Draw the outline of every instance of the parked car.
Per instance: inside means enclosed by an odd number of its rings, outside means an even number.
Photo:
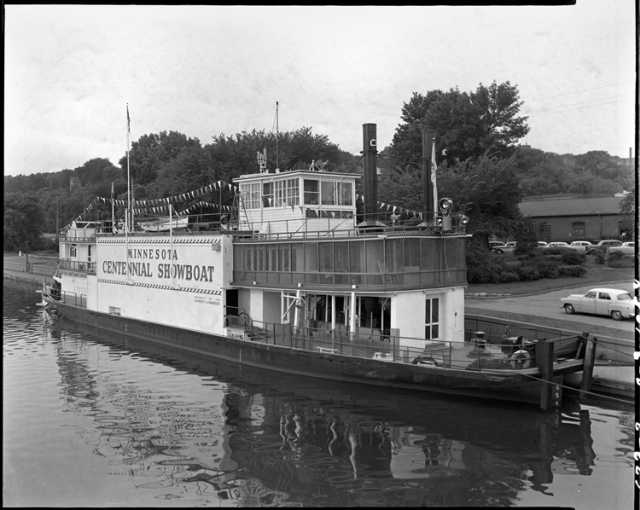
[[[580,313],[603,315],[608,316],[615,320],[620,320],[634,317],[634,302],[632,297],[629,292],[623,290],[608,288],[596,288],[589,290],[585,295],[577,294],[573,294],[561,299],[562,306],[567,314]]]
[[[571,247],[568,243],[564,242],[549,242],[547,246],[549,248],[571,248]]]
[[[606,239],[600,241],[591,247],[587,247],[586,252],[588,254],[593,252],[597,250],[605,253],[607,249],[613,246],[621,246],[623,241],[612,239]]]
[[[619,246],[612,246],[608,248],[608,253],[611,254],[617,252],[621,253],[625,255],[635,255],[635,246],[633,240],[628,242],[624,242]]]
[[[501,244],[495,244],[491,247],[491,251],[495,253],[501,254],[508,253],[513,253],[516,247],[517,242],[513,241],[509,241]]]
[[[586,252],[587,248],[592,246],[592,243],[588,241],[574,241],[570,243],[570,247],[575,250],[581,252]]]
[[[537,241],[537,247],[542,248],[546,248],[548,245],[548,243],[544,241]]]

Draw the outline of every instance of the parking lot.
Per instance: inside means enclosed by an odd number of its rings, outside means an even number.
[[[567,315],[562,308],[560,299],[571,294],[583,294],[592,288],[599,287],[612,287],[633,292],[633,285],[631,281],[627,283],[607,284],[591,284],[566,290],[555,290],[528,296],[489,298],[466,297],[466,313],[494,314],[504,317],[505,315],[518,316],[518,320],[524,320],[528,317],[528,321],[579,332],[586,331],[606,337],[633,342],[634,336],[634,320],[615,321],[608,317],[582,314]]]

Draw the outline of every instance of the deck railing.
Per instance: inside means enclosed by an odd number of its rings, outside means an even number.
[[[96,262],[88,262],[78,261],[66,259],[60,259],[59,264],[59,268],[63,270],[67,270],[82,273],[96,275]]]
[[[244,340],[299,349],[308,351],[343,355],[353,357],[410,364],[474,370],[492,369],[493,370],[535,367],[535,340],[521,344],[503,339],[496,339],[490,342],[472,337],[465,341],[455,341],[439,340],[427,341],[423,339],[399,337],[367,329],[368,334],[363,334],[359,331],[351,337],[345,325],[332,332],[324,328],[299,328],[296,332],[291,324],[278,324],[252,320],[245,314],[227,316],[227,327],[236,328]],[[403,345],[412,341],[426,342],[424,347],[414,347]],[[514,358],[514,352],[526,349],[528,355]]]
[[[96,234],[86,235],[81,235],[66,233],[60,234],[60,241],[70,242],[89,243],[96,243]]]

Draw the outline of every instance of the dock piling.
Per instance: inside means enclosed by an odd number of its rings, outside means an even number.
[[[595,355],[597,338],[587,333],[584,334],[585,342],[583,370],[583,375],[581,383],[580,400],[585,400],[586,392],[590,390],[593,380],[593,372],[595,361]]]
[[[541,376],[544,381],[540,383],[540,409],[547,412],[552,406],[552,387],[553,367],[554,343],[541,338],[537,343],[535,347],[535,361],[541,372]]]

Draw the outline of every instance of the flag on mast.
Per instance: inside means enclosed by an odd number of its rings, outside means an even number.
[[[434,137],[432,140],[431,169],[431,179],[433,191],[434,217],[434,221],[438,220],[437,219],[438,196],[436,178],[437,165],[436,158],[436,140]]]

